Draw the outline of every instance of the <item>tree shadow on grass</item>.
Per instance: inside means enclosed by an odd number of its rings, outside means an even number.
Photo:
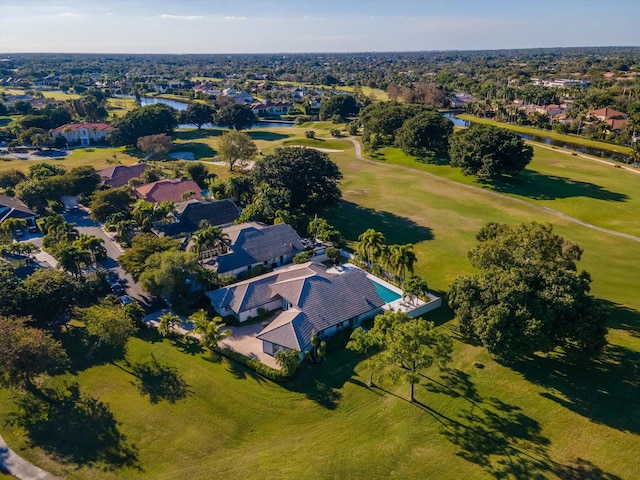
[[[172,342],[177,349],[181,352],[192,356],[201,354],[205,350],[198,340],[190,336],[178,336],[171,339]]]
[[[177,140],[193,140],[205,138],[218,137],[222,135],[226,131],[219,129],[202,129],[200,130],[194,129],[190,130],[181,130],[173,132],[173,138]]]
[[[289,137],[290,135],[279,133],[267,131],[249,131],[248,134],[252,140],[273,141],[281,140]]]
[[[231,373],[236,379],[241,380],[253,379],[258,383],[263,383],[266,379],[260,375],[253,370],[242,364],[241,363],[230,358],[226,358],[227,371]]]
[[[209,145],[205,143],[199,142],[191,142],[179,144],[175,146],[175,152],[192,152],[196,161],[203,158],[211,158],[217,156],[217,151]]]
[[[520,175],[513,177],[506,177],[493,181],[491,185],[493,189],[502,193],[516,194],[539,200],[551,200],[576,197],[587,197],[607,201],[623,202],[629,199],[628,195],[610,191],[598,185],[569,178],[551,175],[546,175],[530,170],[524,170]]]
[[[327,220],[339,230],[348,241],[357,241],[358,236],[368,229],[372,228],[384,234],[388,244],[397,244],[416,243],[433,239],[433,234],[430,228],[418,224],[407,218],[398,216],[392,213],[370,209],[348,201],[340,201],[338,205],[328,213]]]
[[[330,347],[326,360],[318,364],[303,363],[301,368],[307,368],[291,381],[284,383],[284,387],[291,391],[303,393],[309,399],[326,409],[333,410],[337,408],[342,398],[341,390],[345,383],[352,380],[355,367],[360,360],[360,356],[344,348],[332,350]]]
[[[559,355],[550,355],[546,357],[537,357],[516,363],[510,366],[524,375],[527,380],[551,390],[540,394],[546,398],[552,400],[577,413],[593,421],[623,431],[640,434],[640,418],[637,407],[640,396],[640,353],[617,345],[608,345],[600,357],[591,361],[573,362]]]
[[[627,307],[623,305],[616,304],[606,300],[598,299],[599,304],[604,308],[607,316],[607,323],[609,328],[624,330],[630,333],[634,337],[640,337],[640,312]]]
[[[73,384],[62,390],[44,389],[36,393],[26,393],[18,402],[18,411],[12,415],[10,422],[25,429],[30,444],[41,448],[50,455],[65,462],[72,462],[79,465],[88,465],[99,464],[108,471],[127,466],[138,466],[137,447],[128,443],[125,436],[120,432],[118,423],[108,405],[88,394],[81,393],[78,384]]]
[[[74,375],[91,367],[115,362],[124,358],[126,353],[126,346],[120,345],[111,345],[103,343],[98,350],[92,353],[96,340],[88,335],[84,327],[67,326],[67,328],[56,333],[56,337],[62,344],[69,358],[69,372]]]
[[[152,353],[151,358],[149,362],[139,363],[133,366],[133,374],[137,379],[136,385],[138,389],[143,396],[148,395],[151,403],[156,404],[163,400],[173,403],[184,398],[193,393],[176,368],[169,365],[164,365],[159,363]]]
[[[496,398],[482,398],[467,373],[455,369],[444,371],[437,380],[427,377],[431,382],[426,388],[434,393],[463,398],[469,402],[469,407],[462,410],[457,419],[452,420],[431,409],[431,414],[436,413],[442,426],[441,433],[454,445],[459,449],[457,455],[472,463],[479,465],[492,476],[499,479],[512,478],[545,479],[551,474],[563,479],[593,479],[621,480],[617,476],[604,472],[587,460],[577,459],[566,465],[555,461],[549,455],[550,440],[543,435],[541,425],[534,419],[526,415],[519,406],[510,404]],[[425,409],[425,405],[419,403],[418,407]]]

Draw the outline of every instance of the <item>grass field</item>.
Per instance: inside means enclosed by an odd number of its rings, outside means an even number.
[[[527,134],[548,137],[553,139],[599,149],[626,154],[632,153],[632,149],[628,147],[600,141],[588,139],[582,136],[564,134],[556,132],[552,130],[545,130],[527,126],[515,125],[502,122],[498,122],[490,119],[482,118],[466,114],[455,115],[461,119],[471,121],[475,123],[495,125],[509,130]]]
[[[424,380],[416,389],[417,404],[407,403],[408,386],[381,382],[381,388],[367,389],[368,363],[344,349],[330,350],[326,363],[304,370],[294,382],[280,386],[264,380],[239,366],[187,345],[144,334],[129,342],[126,355],[106,354],[89,365],[84,349],[78,351],[80,328],[62,334],[66,343],[74,345],[72,373],[54,379],[54,384],[77,382],[82,392],[107,402],[107,410],[91,417],[77,405],[54,403],[52,421],[35,424],[40,446],[30,446],[26,430],[15,424],[3,427],[3,436],[14,449],[41,466],[71,479],[263,478],[268,475],[280,478],[484,478],[637,479],[637,453],[640,449],[640,421],[636,411],[640,390],[640,297],[637,293],[640,267],[639,243],[580,226],[508,197],[464,186],[474,181],[443,165],[420,164],[410,159],[390,158],[377,164],[355,160],[350,142],[330,139],[345,152],[330,154],[344,174],[342,202],[328,216],[351,243],[367,228],[380,229],[391,243],[413,242],[418,259],[416,269],[436,292],[444,292],[458,274],[472,271],[466,256],[480,227],[490,221],[513,223],[532,220],[553,222],[556,232],[580,244],[586,251],[579,265],[593,276],[593,294],[602,300],[609,314],[609,346],[602,358],[592,364],[571,364],[551,354],[507,367],[494,361],[482,348],[459,340],[451,312],[445,306],[430,317],[455,338],[454,360],[448,373],[426,370]],[[638,175],[537,148],[530,183],[515,186],[512,195],[559,210],[571,207],[586,214],[597,205],[611,205],[611,218],[622,214],[619,203],[633,211],[639,199]],[[285,142],[296,143],[306,129],[251,132],[266,152]],[[16,394],[0,389],[0,425],[17,412]],[[201,142],[214,150],[217,137],[185,132],[183,141]],[[158,365],[155,379],[135,374],[138,366],[152,362],[152,354]],[[588,193],[606,191],[627,197],[600,198]],[[551,198],[531,198],[536,186],[539,191]],[[543,177],[565,177],[561,184]],[[440,175],[429,177],[413,166]],[[96,439],[97,431],[110,432]]]

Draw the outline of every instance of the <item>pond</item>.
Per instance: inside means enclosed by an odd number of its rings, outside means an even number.
[[[167,105],[179,111],[187,110],[186,109],[189,103],[170,99],[161,98],[141,97],[140,102],[141,106],[146,106],[160,103]],[[296,125],[292,122],[278,121],[259,121],[251,127],[252,129],[265,128],[273,128],[292,127]],[[179,124],[177,128],[197,128],[197,126],[193,124]],[[202,125],[203,128],[219,128],[210,123]],[[128,98],[133,98],[131,95],[116,95],[117,97]]]
[[[611,160],[627,163],[629,160],[627,156],[613,151],[589,147],[562,140],[555,139],[542,135],[535,135],[515,132],[524,139],[541,143],[560,148]],[[451,112],[445,112],[442,115],[451,120],[455,126],[466,127],[470,126],[472,122],[458,118]]]

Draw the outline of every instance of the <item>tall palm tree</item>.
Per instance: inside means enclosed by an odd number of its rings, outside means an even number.
[[[92,259],[91,255],[87,250],[83,250],[74,245],[67,244],[56,250],[53,255],[58,262],[58,267],[70,273],[77,278],[80,274],[82,267],[90,264]]]
[[[383,234],[372,229],[368,229],[359,236],[358,239],[357,252],[364,258],[365,258],[369,266],[373,265],[374,261],[379,259],[384,251],[386,240]]]
[[[216,347],[218,343],[231,334],[231,330],[222,330],[225,326],[221,317],[215,317],[212,321],[204,310],[200,310],[190,316],[189,320],[193,322],[193,332],[201,334],[201,342],[203,346],[210,349]]]
[[[205,257],[204,253],[208,252],[208,256],[215,256],[224,253],[226,247],[230,242],[229,236],[220,227],[212,226],[207,226],[197,231],[193,234],[194,245],[191,249],[198,257],[201,261]]]
[[[77,240],[73,244],[79,248],[79,249],[88,251],[92,258],[92,263],[97,266],[97,261],[101,259],[106,258],[106,249],[104,246],[104,240],[98,237],[90,235],[84,234],[80,234]]]
[[[413,266],[417,260],[415,253],[414,253],[412,244],[407,244],[403,245],[390,245],[390,254],[388,260],[389,265],[395,272],[398,277],[403,281],[405,276],[406,270],[413,275]]]
[[[180,317],[173,313],[166,313],[159,317],[159,321],[158,330],[161,336],[166,337],[173,335],[175,333],[175,329],[180,326],[182,322]]]

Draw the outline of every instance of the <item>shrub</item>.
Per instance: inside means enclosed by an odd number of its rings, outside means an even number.
[[[258,360],[250,358],[238,352],[224,348],[221,348],[216,346],[212,349],[221,355],[222,355],[241,364],[254,371],[258,374],[266,378],[275,382],[285,382],[293,379],[298,370],[291,371],[279,370],[272,368],[262,363]]]
[[[338,129],[331,129],[330,132],[332,136],[338,138],[342,136],[341,131]]]
[[[316,135],[316,132],[313,130],[307,130],[305,133],[306,138],[313,139],[315,139]]]

